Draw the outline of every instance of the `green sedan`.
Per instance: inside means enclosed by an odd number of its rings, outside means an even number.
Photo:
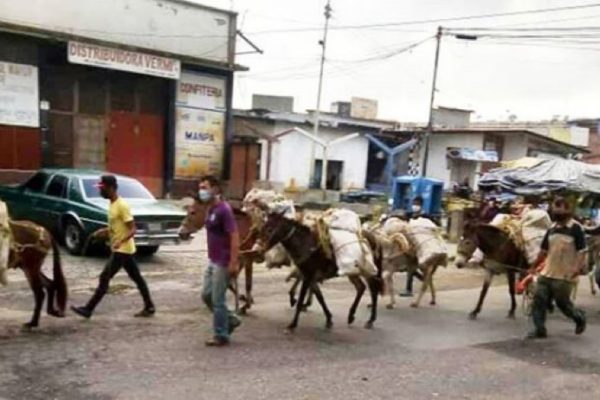
[[[61,239],[68,251],[74,254],[81,254],[87,247],[87,240],[92,233],[99,229],[107,226],[107,213],[109,202],[101,197],[96,186],[103,172],[91,170],[61,169],[42,169],[35,174],[24,184],[16,186],[0,186],[0,199],[7,204],[11,218],[15,220],[28,220],[39,224],[50,230],[56,237]],[[148,255],[155,253],[162,244],[179,242],[178,229],[186,214],[183,210],[172,204],[155,199],[149,191],[137,180],[123,176],[117,176],[119,187],[119,195],[127,201],[130,206],[135,219],[137,230],[135,238],[139,254]]]

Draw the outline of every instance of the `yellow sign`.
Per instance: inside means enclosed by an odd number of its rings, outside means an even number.
[[[211,174],[219,177],[222,172],[225,137],[225,114],[221,112],[180,107],[176,107],[176,114],[175,173],[176,178],[191,179],[197,179],[204,175]]]

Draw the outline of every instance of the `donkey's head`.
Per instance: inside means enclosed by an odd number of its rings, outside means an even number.
[[[179,229],[179,236],[185,240],[189,239],[192,234],[198,231],[204,227],[205,221],[206,212],[208,208],[207,204],[201,202],[197,199],[194,199],[193,203],[185,207],[187,214],[182,223]]]

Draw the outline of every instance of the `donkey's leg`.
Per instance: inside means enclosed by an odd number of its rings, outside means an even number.
[[[476,320],[478,314],[481,312],[482,306],[490,285],[493,279],[493,273],[489,270],[485,268],[485,275],[483,285],[481,290],[479,299],[475,309],[468,315],[471,320]]]
[[[240,300],[244,302],[244,304],[240,310],[240,314],[245,315],[250,308],[253,303],[252,292],[253,265],[252,261],[244,260],[242,267],[244,271],[245,277],[245,295],[241,296]]]
[[[369,278],[367,281],[371,298],[371,305],[372,303],[370,319],[366,322],[365,327],[367,329],[372,329],[373,325],[377,318],[377,307],[380,285],[375,278]]]
[[[434,266],[431,274],[430,281],[430,288],[431,296],[430,305],[434,306],[437,304],[436,297],[436,291],[433,278],[438,266]]]
[[[294,307],[296,305],[297,301],[296,297],[296,292],[298,287],[302,280],[298,277],[296,277],[294,282],[290,288],[289,293],[289,295],[290,307]]]
[[[393,276],[394,272],[392,271],[386,270],[384,274],[385,290],[389,296],[389,302],[386,306],[387,309],[393,309],[395,305],[395,293],[393,280]]]
[[[507,317],[511,319],[515,319],[515,311],[517,306],[516,295],[516,286],[515,288],[516,280],[516,276],[514,271],[508,270],[507,273],[507,278],[509,289],[509,293],[511,301],[511,307]]]
[[[355,313],[358,306],[366,288],[366,286],[363,282],[360,276],[349,276],[348,279],[354,286],[356,290],[356,294],[355,299],[349,311],[348,318],[348,324],[352,324],[355,319]],[[373,307],[375,306],[373,303]]]
[[[424,278],[418,295],[416,299],[412,302],[410,306],[414,308],[419,307],[421,301],[425,293],[430,286],[434,269],[434,265],[429,265],[424,267]]]
[[[333,324],[332,319],[332,314],[326,305],[324,297],[320,289],[319,285],[315,282],[312,286],[310,290],[309,298],[314,294],[324,313],[326,318],[326,328],[328,329],[332,328]]]
[[[253,286],[253,263],[251,260],[246,262],[245,269],[245,288],[246,302],[248,305],[248,310],[254,302],[252,294]]]
[[[313,288],[310,288],[307,294],[306,302],[305,303],[302,308],[303,313],[304,312],[307,312],[308,310],[312,305],[313,300],[313,296],[314,292],[313,293]],[[315,283],[315,285],[319,285],[317,284]]]
[[[590,284],[591,294],[595,296],[597,294],[595,282],[595,269],[598,267],[594,266],[588,275],[588,277]]]
[[[44,294],[44,290],[43,283],[40,270],[37,268],[33,271],[24,269],[25,274],[32,290],[34,297],[35,303],[33,315],[31,321],[23,325],[25,329],[30,329],[38,326],[39,324],[40,315],[45,295]]]
[[[64,317],[64,313],[61,313],[56,310],[54,301],[56,292],[56,288],[54,282],[47,277],[41,272],[41,277],[43,286],[46,291],[47,295],[47,314],[56,317]]]
[[[288,327],[288,331],[293,331],[298,326],[299,316],[307,294],[307,292],[312,285],[314,280],[312,276],[308,277],[305,277],[302,281],[299,298],[296,304],[296,308],[293,320]]]

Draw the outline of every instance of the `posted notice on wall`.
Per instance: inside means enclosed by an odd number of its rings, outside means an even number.
[[[212,174],[218,176],[222,173],[225,136],[225,114],[221,112],[181,107],[176,108],[175,177],[183,179],[197,179],[203,175]]]
[[[226,106],[225,96],[226,86],[226,82],[225,78],[187,71],[182,72],[177,86],[176,105],[186,107],[201,108],[213,110],[225,110]]]
[[[30,65],[0,62],[0,124],[33,127],[39,127],[39,101],[38,78],[38,68]]]

